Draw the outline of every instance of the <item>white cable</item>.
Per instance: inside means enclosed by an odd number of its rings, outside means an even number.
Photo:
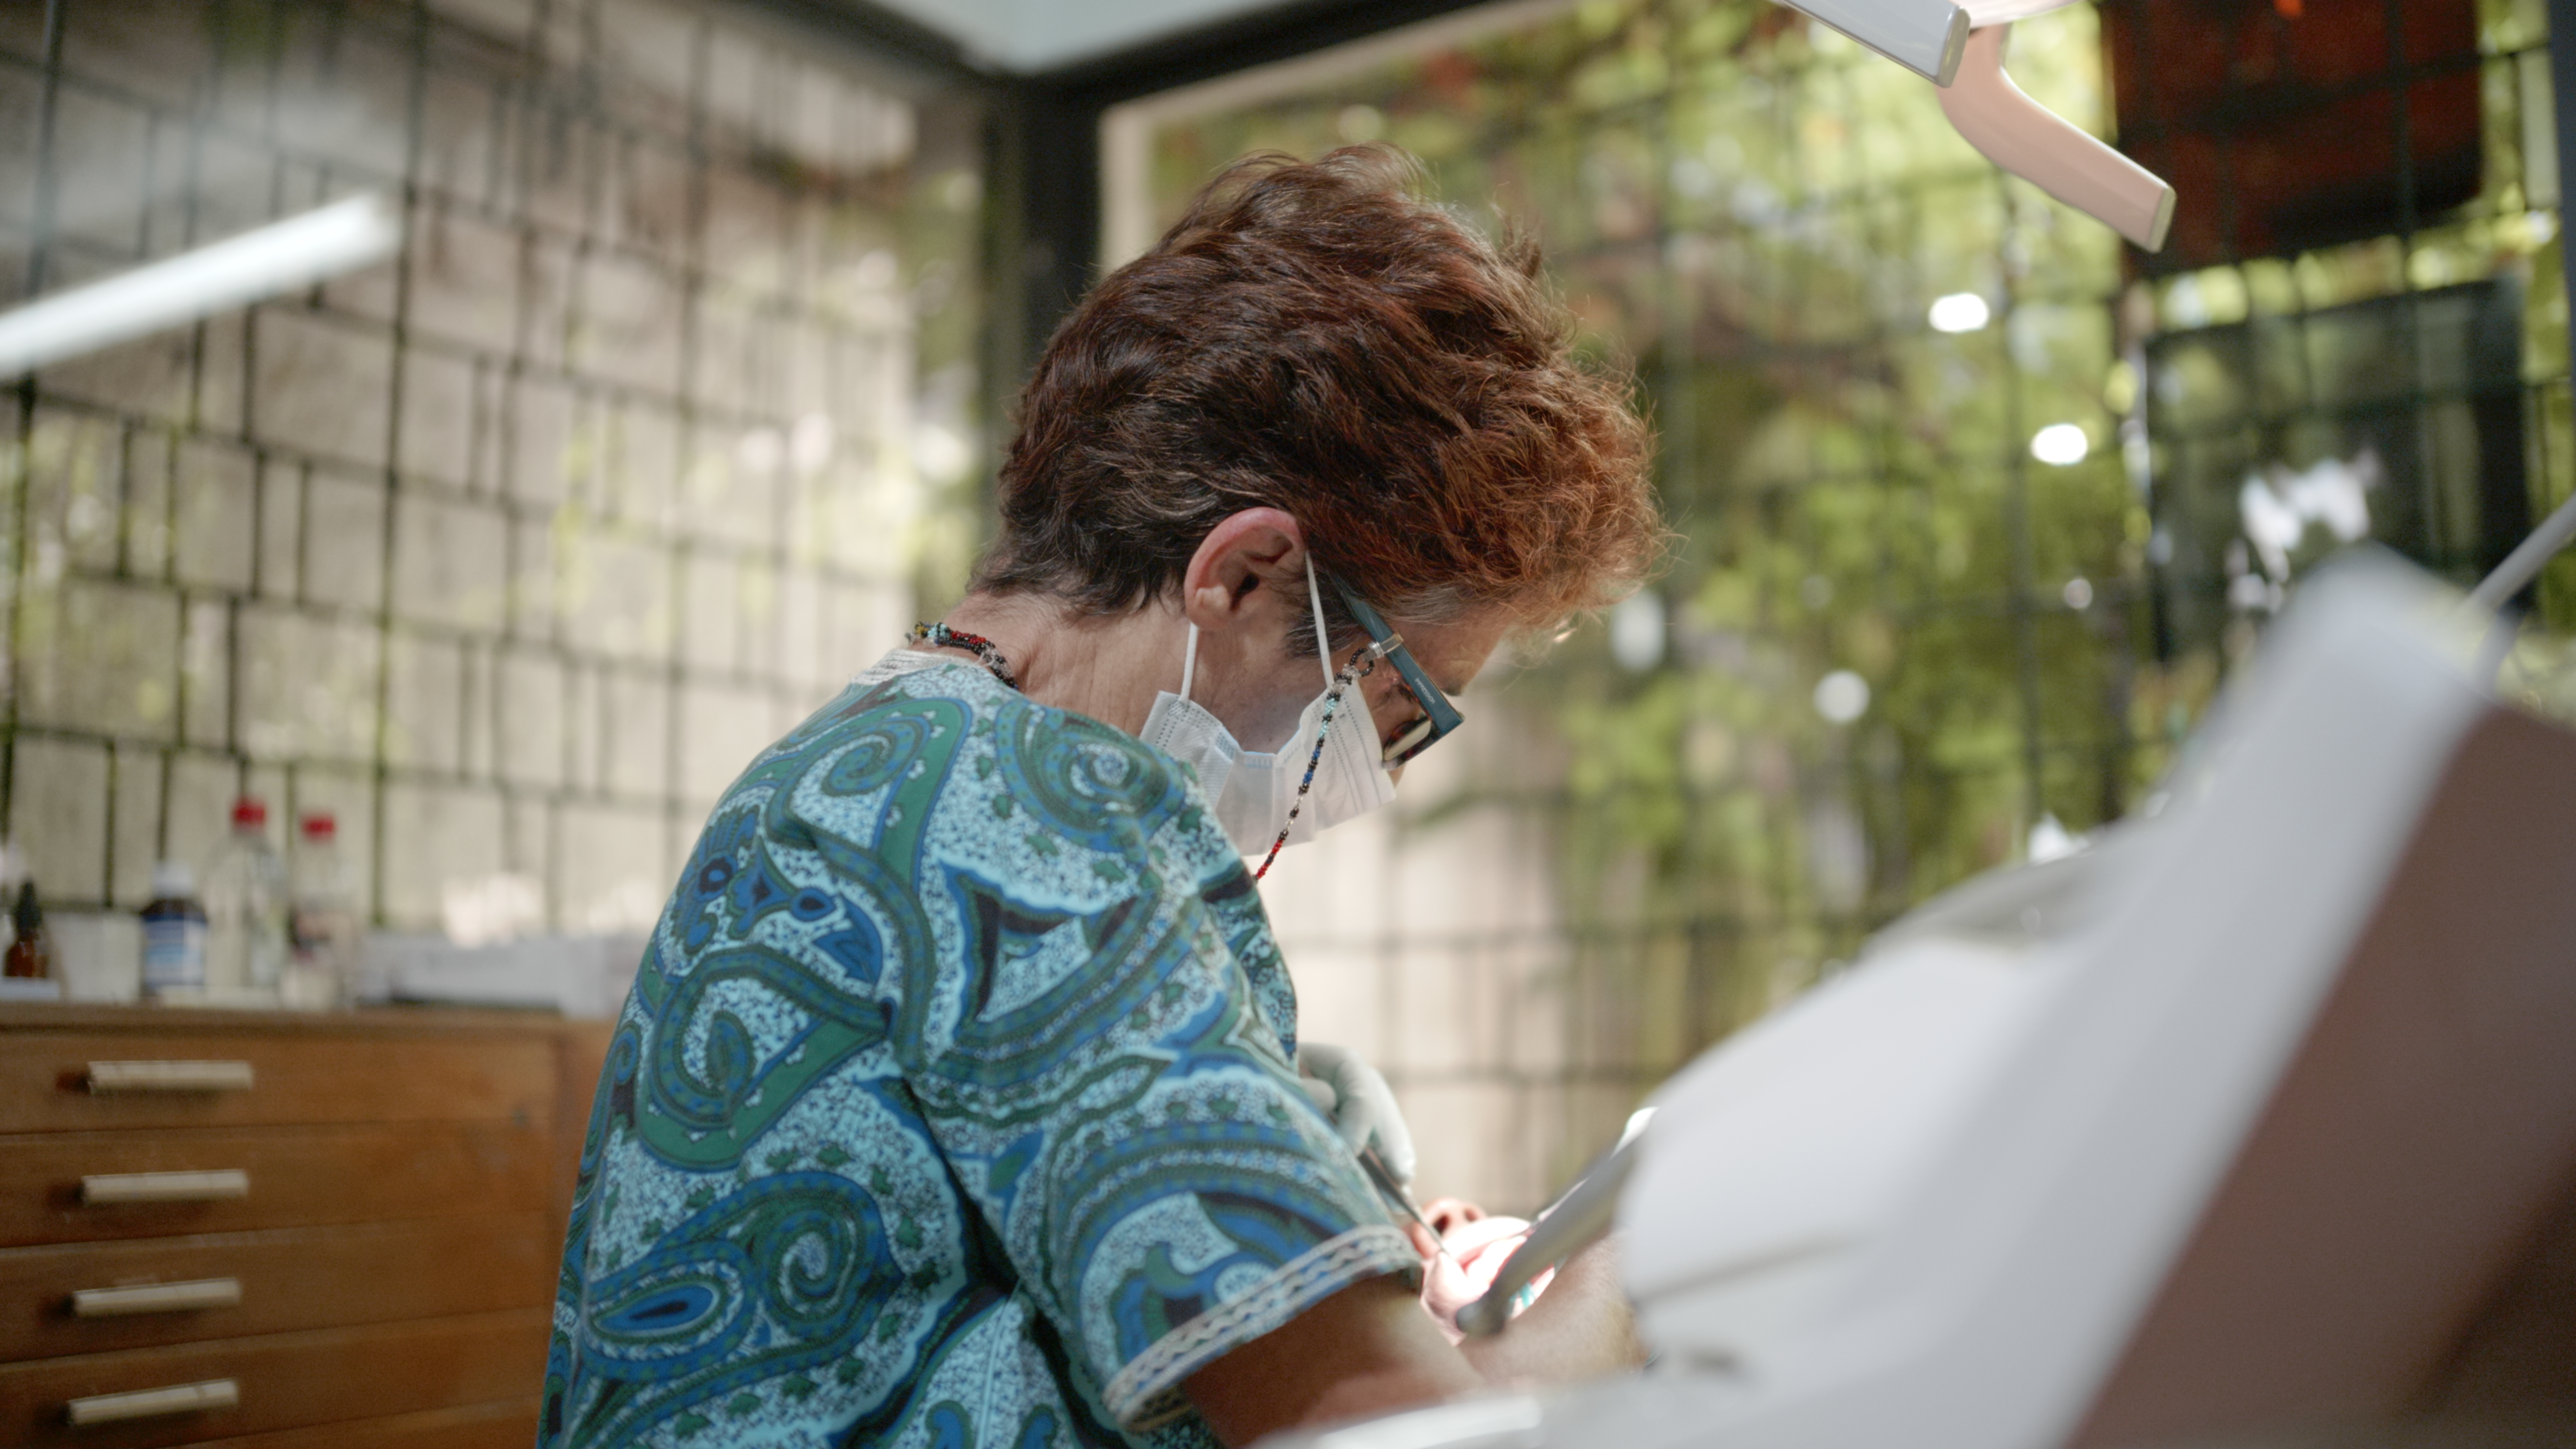
[[[1314,567],[1310,551],[1306,558],[1306,571],[1325,687],[1328,692],[1334,687],[1335,675],[1330,660],[1331,651]]]
[[[2571,496],[2534,529],[2518,547],[2471,591],[2466,607],[2491,611],[2497,609],[2536,577],[2547,561],[2576,538],[2576,496]]]

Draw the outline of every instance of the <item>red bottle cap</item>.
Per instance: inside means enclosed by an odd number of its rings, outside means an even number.
[[[332,841],[336,835],[336,819],[330,812],[313,812],[304,816],[300,826],[305,839],[316,841]]]
[[[255,828],[264,826],[266,818],[265,803],[256,797],[244,796],[238,799],[232,810],[232,823],[237,828]]]

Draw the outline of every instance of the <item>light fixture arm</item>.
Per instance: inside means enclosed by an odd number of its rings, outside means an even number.
[[[2147,252],[2161,250],[2172,222],[2176,193],[2169,184],[2094,136],[2045,108],[2022,91],[2002,69],[2010,23],[1981,27],[1970,34],[1954,83],[1939,92],[1942,109],[1960,135],[1999,167],[2032,183],[2054,198],[2105,223]]]
[[[2148,252],[2161,250],[2171,223],[2176,198],[2172,187],[2107,144],[2048,110],[2019,89],[2002,70],[2010,23],[2059,8],[2070,0],[1971,0],[1964,6],[1945,0],[1781,0],[1874,52],[1934,82],[1945,114],[1963,137],[2001,168],[2026,180],[2062,202],[2096,218]]]

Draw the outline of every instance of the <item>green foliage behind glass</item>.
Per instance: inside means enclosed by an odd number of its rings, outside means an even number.
[[[2115,234],[1989,166],[1955,135],[1924,82],[1767,0],[1593,0],[1526,29],[1380,66],[1289,98],[1163,125],[1153,136],[1154,195],[1165,224],[1218,166],[1252,150],[1306,155],[1382,138],[1422,158],[1434,192],[1477,223],[1535,234],[1594,354],[1631,362],[1662,441],[1658,481],[1678,543],[1659,591],[1672,622],[1665,656],[1648,670],[1622,668],[1593,624],[1553,653],[1514,696],[1551,715],[1572,762],[1555,791],[1568,912],[1581,928],[1677,932],[1710,982],[1685,1035],[1703,1041],[1744,1020],[1905,907],[1975,872],[2018,857],[2043,813],[2079,833],[2118,817],[2146,792],[2225,671],[2215,655],[2155,662],[2148,603],[2144,443],[2124,454],[2122,426],[2141,384],[2123,351],[2159,324],[2169,295],[2125,284]],[[2237,308],[2308,305],[2528,266],[2536,372],[2565,374],[2554,246],[2538,257],[2520,191],[2488,197],[2475,234],[2427,233],[2410,278],[2395,242],[2208,273],[2190,285]],[[2107,122],[2097,17],[2081,5],[2015,27],[2010,70],[2021,86],[2079,125]],[[1870,705],[1849,727],[1828,724],[1811,701],[1819,678],[1842,669],[1868,681]],[[1964,291],[1991,309],[1986,327],[1949,336],[1926,321],[1933,299]],[[2030,440],[2052,423],[2081,428],[2090,453],[2071,467],[2036,462]],[[2565,393],[2546,393],[2553,481],[2568,478]],[[2489,131],[2519,136],[2509,84]],[[2576,562],[2551,578],[2552,600],[2576,599]]]

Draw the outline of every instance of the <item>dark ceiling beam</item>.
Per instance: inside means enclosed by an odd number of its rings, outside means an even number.
[[[1290,0],[1283,4],[1150,41],[1117,52],[1041,72],[1028,79],[1064,94],[1096,99],[1104,106],[1284,60],[1470,8],[1487,0]]]
[[[962,43],[945,34],[867,0],[745,0],[750,7],[809,32],[836,40],[920,80],[980,86],[1009,80],[1009,76],[977,61]]]

